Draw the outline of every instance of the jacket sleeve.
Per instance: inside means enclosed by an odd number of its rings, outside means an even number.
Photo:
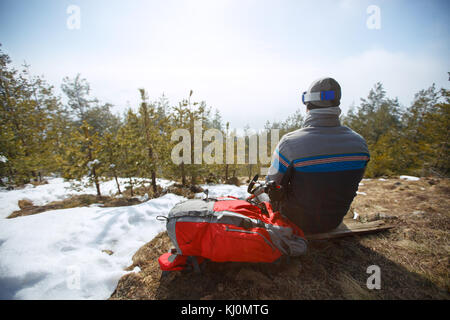
[[[268,173],[266,177],[266,182],[274,180],[278,184],[280,184],[283,177],[286,171],[289,166],[290,160],[286,154],[286,140],[282,138],[274,151],[270,168],[269,167]]]

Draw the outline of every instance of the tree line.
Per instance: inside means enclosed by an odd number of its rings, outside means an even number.
[[[177,180],[183,185],[224,182],[233,177],[242,176],[250,177],[269,164],[249,163],[249,149],[251,145],[248,126],[244,129],[245,163],[216,163],[212,164],[174,163],[171,158],[171,152],[178,141],[172,141],[172,132],[176,129],[187,129],[194,140],[194,122],[201,121],[204,130],[217,128],[226,138],[239,139],[236,130],[231,130],[229,122],[224,123],[218,110],[212,111],[205,101],[195,101],[192,89],[186,98],[174,105],[163,95],[154,101],[150,99],[147,90],[139,88],[140,102],[136,109],[129,107],[123,115],[116,115],[111,112],[112,105],[102,102],[91,96],[89,82],[78,75],[73,78],[65,77],[61,87],[65,100],[55,94],[54,89],[42,77],[31,75],[27,64],[20,70],[12,68],[10,56],[0,51],[0,124],[0,184],[5,185],[20,185],[33,181],[40,181],[44,175],[57,174],[67,179],[80,180],[85,177],[97,187],[97,194],[101,196],[100,181],[106,178],[116,180],[118,193],[122,192],[117,177],[127,178],[132,195],[135,177],[144,177],[150,179],[153,192],[157,191],[157,177]],[[411,106],[407,108],[401,107],[397,99],[388,98],[381,83],[377,83],[359,106],[353,106],[347,114],[342,116],[342,123],[352,128],[366,138],[372,156],[366,175],[372,177],[384,175],[405,174],[424,175],[428,174],[449,175],[448,145],[449,119],[449,91],[432,86],[417,93]],[[265,127],[270,142],[271,129],[279,129],[279,136],[302,127],[304,119],[299,109],[283,122],[266,122]],[[202,142],[202,149],[206,146],[207,142]],[[273,144],[268,155],[273,151]]]
[[[406,108],[401,106],[397,98],[393,99],[388,97],[381,83],[377,83],[370,91],[367,98],[361,99],[360,106],[354,106],[342,119],[343,124],[353,129],[366,139],[371,154],[371,158],[366,173],[367,177],[389,176],[403,174],[422,176],[435,175],[444,177],[449,175],[450,164],[449,149],[450,115],[450,91],[444,88],[438,89],[433,83],[429,88],[421,90],[415,94],[412,104]]]
[[[100,183],[103,178],[116,179],[118,193],[122,192],[118,181],[119,177],[129,179],[128,187],[133,195],[134,177],[144,177],[150,179],[152,190],[157,191],[157,177],[178,180],[185,186],[205,182],[224,182],[242,172],[242,165],[227,164],[198,165],[190,163],[174,164],[171,158],[171,151],[178,142],[171,139],[172,132],[177,129],[186,129],[194,139],[194,122],[201,121],[204,130],[212,128],[219,130],[225,137],[230,136],[237,137],[236,130],[231,130],[229,123],[224,124],[218,110],[213,111],[204,101],[195,101],[192,89],[186,98],[174,105],[170,105],[168,99],[163,95],[152,102],[144,88],[138,88],[141,100],[136,109],[130,107],[121,115],[116,115],[111,112],[112,104],[102,103],[91,95],[90,86],[87,80],[78,75],[73,78],[64,77],[61,87],[65,101],[55,94],[55,88],[50,85],[41,77],[30,75],[29,65],[23,65],[21,71],[11,67],[11,58],[6,54],[0,51],[0,120],[2,129],[0,133],[0,185],[22,185],[32,181],[40,181],[44,175],[57,174],[67,179],[81,180],[87,177],[89,183],[96,186],[98,195],[101,195]]]

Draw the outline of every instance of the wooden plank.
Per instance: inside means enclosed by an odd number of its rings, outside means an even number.
[[[361,235],[370,233],[374,233],[386,230],[395,227],[392,225],[385,224],[385,221],[381,220],[374,221],[365,223],[357,222],[353,220],[344,220],[337,228],[331,231],[324,233],[317,234],[305,235],[308,240],[321,240],[337,238],[356,235]]]

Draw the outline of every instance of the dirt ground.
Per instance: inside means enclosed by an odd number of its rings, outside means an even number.
[[[160,255],[168,251],[172,245],[166,233],[160,234],[136,252],[129,270],[139,265],[140,272],[127,274],[121,278],[111,299],[229,299],[233,300],[248,299],[441,299],[449,299],[450,279],[449,275],[450,179],[422,178],[418,181],[409,181],[394,178],[383,180],[363,180],[356,197],[346,218],[351,220],[356,214],[361,222],[383,219],[396,227],[376,234],[321,241],[310,241],[307,255],[277,264],[222,263],[208,262],[201,274],[183,271],[172,272],[168,275],[162,276],[157,260]],[[366,283],[368,277],[367,268],[372,265],[380,266],[381,273],[381,289],[368,290]]]

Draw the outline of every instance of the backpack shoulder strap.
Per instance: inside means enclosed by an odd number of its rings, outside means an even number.
[[[290,182],[293,174],[294,166],[293,161],[291,161],[280,183],[281,186],[284,191],[285,195],[287,195],[288,194]]]

